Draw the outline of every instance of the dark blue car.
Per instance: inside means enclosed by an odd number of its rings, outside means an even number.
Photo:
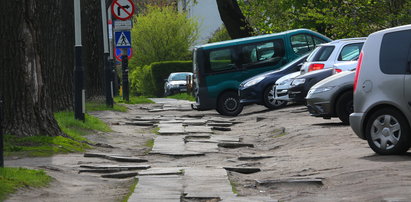
[[[292,61],[284,66],[278,70],[266,72],[262,74],[257,75],[251,78],[246,80],[240,84],[239,89],[240,102],[245,105],[252,104],[258,104],[263,105],[270,109],[274,109],[282,107],[288,103],[286,101],[274,100],[274,94],[273,87],[276,81],[283,76],[293,72],[300,71],[301,66],[305,61],[309,54],[307,54]]]

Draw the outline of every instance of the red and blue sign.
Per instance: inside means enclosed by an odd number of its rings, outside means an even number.
[[[122,57],[122,49],[120,48],[115,48],[115,58],[118,59],[116,60],[121,62],[122,60],[121,55]],[[127,48],[127,55],[129,60],[131,59],[132,55],[132,50],[131,48]]]

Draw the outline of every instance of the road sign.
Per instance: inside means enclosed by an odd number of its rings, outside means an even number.
[[[122,20],[126,20],[131,18],[134,13],[135,8],[133,3],[132,0],[114,0],[111,7],[111,11],[113,16],[117,19]]]
[[[132,23],[131,19],[123,21],[121,20],[115,20],[114,23],[114,29],[115,31],[128,30],[132,29]]]
[[[122,60],[121,55],[122,57],[122,52],[121,48],[115,48],[115,57],[117,61],[121,62]],[[127,53],[128,59],[131,59],[132,55],[132,50],[131,48],[127,48]]]
[[[131,46],[131,36],[130,31],[123,31],[119,32],[115,32],[115,44],[116,48],[130,48]]]

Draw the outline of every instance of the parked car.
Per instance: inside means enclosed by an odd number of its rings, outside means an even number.
[[[174,72],[176,73],[171,73],[167,79],[165,79],[164,90],[164,95],[167,96],[178,93],[187,91],[187,76],[192,75],[192,73],[188,72]]]
[[[319,70],[314,72],[310,72],[306,74],[298,76],[292,81],[289,89],[288,90],[289,101],[292,102],[304,104],[306,103],[305,98],[307,94],[311,87],[320,81],[334,74],[335,70],[333,68],[329,68],[327,69]]]
[[[254,76],[265,72],[279,69],[296,58],[310,52],[319,44],[330,42],[332,40],[314,31],[304,29],[297,29],[273,34],[269,34],[225,41],[197,46],[193,49],[193,74],[194,94],[197,102],[192,105],[192,109],[201,110],[205,110],[216,109],[218,113],[228,116],[235,116],[242,112],[243,106],[240,102],[238,94],[238,87],[245,80]]]
[[[359,58],[354,81],[354,112],[350,116],[350,123],[351,127],[358,136],[367,141],[372,150],[379,154],[399,154],[404,153],[410,148],[411,142],[411,68],[410,64],[411,58],[411,25],[406,25],[376,32],[371,34],[365,43],[361,54]]]
[[[245,105],[252,104],[258,104],[263,105],[268,108],[273,109],[279,108],[284,106],[287,104],[285,101],[275,100],[274,95],[273,87],[276,81],[283,76],[287,74],[295,72],[299,72],[302,65],[305,61],[309,54],[307,54],[296,59],[284,66],[279,70],[271,71],[261,74],[255,76],[242,82],[239,87],[239,91],[240,103]]]
[[[305,73],[317,70],[323,69],[332,68],[339,63],[350,61],[356,61],[358,58],[366,38],[362,37],[363,38],[353,38],[336,40],[328,43],[319,45],[310,55],[307,59],[307,61],[301,69],[301,74],[305,74]],[[346,64],[343,66],[348,69],[352,69],[356,67],[356,63],[355,62],[350,65]]]
[[[300,72],[295,72],[286,75],[278,79],[273,87],[274,95],[274,99],[280,101],[284,101],[286,104],[289,100],[288,93],[288,89],[289,89],[294,78],[300,75]]]
[[[329,119],[332,117],[337,117],[345,124],[349,124],[349,116],[353,111],[353,87],[355,72],[353,71],[347,71],[337,74],[333,75],[323,80],[312,86],[308,93],[306,97],[307,106],[309,113],[313,116],[317,117],[321,117],[325,119]]]

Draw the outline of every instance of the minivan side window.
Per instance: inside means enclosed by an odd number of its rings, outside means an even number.
[[[411,45],[411,30],[403,30],[405,31],[400,31],[388,33],[383,36],[382,42],[380,50],[380,68],[383,73],[388,74],[405,74],[407,71],[408,65],[411,55],[410,49]]]
[[[298,35],[294,35],[290,38],[293,51],[298,54],[303,54],[308,52],[314,49],[316,46],[317,45],[324,43],[325,43],[325,41],[316,37],[310,36],[312,35],[302,34],[296,34]]]
[[[357,60],[361,51],[363,44],[364,43],[357,43],[355,44],[349,44],[343,47],[338,57],[338,60],[341,61],[350,61]]]
[[[209,55],[210,67],[210,72],[215,72],[228,70],[236,68],[235,67],[234,61],[232,57],[232,49],[219,49],[221,50],[216,50],[210,51]]]
[[[267,62],[271,63],[276,64],[283,58],[285,53],[284,44],[282,40],[274,40],[276,41],[265,42],[256,44],[246,45],[241,47],[241,61],[243,65],[247,66],[251,66],[254,64],[258,64]]]

